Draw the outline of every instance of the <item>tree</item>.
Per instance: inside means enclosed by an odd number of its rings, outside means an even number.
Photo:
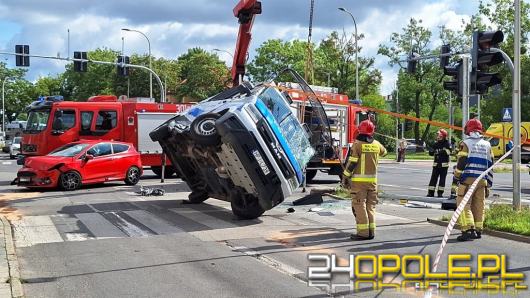
[[[177,97],[190,101],[199,101],[207,98],[225,89],[231,80],[229,71],[223,61],[221,61],[217,55],[209,53],[202,49],[198,48],[189,49],[186,54],[181,55],[177,60],[180,68],[178,79],[181,83],[176,88],[176,93]]]
[[[430,48],[432,33],[430,30],[422,26],[422,20],[411,19],[405,28],[403,28],[401,33],[393,33],[391,36],[390,45],[382,44],[379,47],[378,53],[389,58],[389,64],[392,66],[397,65],[401,68],[398,77],[398,82],[400,98],[400,112],[405,113],[412,111],[414,116],[418,118],[428,118],[428,120],[433,120],[438,106],[447,102],[448,98],[448,93],[443,91],[442,84],[444,77],[442,70],[439,67],[438,61],[426,60],[418,61],[416,73],[410,74],[403,71],[404,67],[402,60],[412,52],[421,56],[439,53],[439,51]],[[429,134],[430,124],[423,125],[423,133],[420,133],[421,126],[419,122],[415,122],[414,129],[414,137],[417,142],[421,140],[426,140]],[[447,31],[442,30],[449,39],[451,37]]]
[[[8,122],[16,119],[22,113],[24,108],[34,99],[32,92],[32,84],[24,79],[27,70],[19,68],[15,69],[8,69],[5,63],[0,62],[0,85],[4,79],[9,76],[10,80],[5,82],[5,105],[6,113],[5,118]]]

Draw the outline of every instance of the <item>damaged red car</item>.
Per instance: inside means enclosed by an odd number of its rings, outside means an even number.
[[[36,188],[58,188],[69,191],[77,189],[82,185],[100,183],[111,181],[124,181],[128,186],[137,184],[142,173],[142,167],[140,155],[130,143],[96,140],[85,140],[70,143],[58,148],[45,156],[29,157],[25,159],[24,166],[18,172],[14,184],[25,187]]]

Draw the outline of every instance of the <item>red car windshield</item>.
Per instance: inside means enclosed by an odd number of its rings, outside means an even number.
[[[69,144],[62,146],[48,154],[48,156],[71,157],[75,156],[78,154],[90,145],[86,144],[75,143],[73,144]]]

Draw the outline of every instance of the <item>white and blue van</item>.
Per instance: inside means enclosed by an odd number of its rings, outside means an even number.
[[[192,203],[199,203],[209,198],[214,198],[231,202],[233,213],[240,218],[247,219],[256,218],[280,203],[296,189],[300,186],[304,179],[304,168],[315,152],[310,143],[308,133],[298,120],[290,106],[292,102],[289,96],[279,91],[274,85],[268,84],[253,86],[247,82],[225,91],[201,102],[190,109],[169,120],[150,133],[151,139],[160,143],[173,165],[192,190],[188,200]]]

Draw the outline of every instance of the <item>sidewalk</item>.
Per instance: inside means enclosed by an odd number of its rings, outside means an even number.
[[[11,231],[11,227],[8,221],[5,217],[0,215],[1,224],[0,233],[0,247],[1,245],[0,254],[0,297],[23,297],[23,292],[17,258]]]

